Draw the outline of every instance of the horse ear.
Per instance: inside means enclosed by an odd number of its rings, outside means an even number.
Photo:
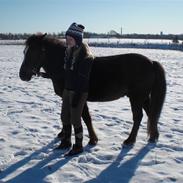
[[[42,36],[42,39],[48,34],[46,33],[45,32]]]

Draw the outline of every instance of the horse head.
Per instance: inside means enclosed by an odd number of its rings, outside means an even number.
[[[30,81],[33,75],[37,75],[43,65],[45,58],[45,49],[43,43],[44,37],[45,39],[46,34],[36,34],[38,35],[33,35],[29,37],[26,41],[25,46],[26,44],[24,51],[24,59],[22,64],[20,68],[19,75],[22,81]]]

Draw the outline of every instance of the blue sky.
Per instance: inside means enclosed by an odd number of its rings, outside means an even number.
[[[123,33],[149,33],[158,34],[162,31],[166,34],[170,33],[177,34],[183,33],[183,0],[0,0],[0,32],[4,33],[8,32],[17,33],[27,33],[44,32],[57,33],[63,31],[65,31],[72,22],[81,23],[86,26],[85,31],[102,33],[106,33],[111,30],[119,32],[121,27],[123,28]]]

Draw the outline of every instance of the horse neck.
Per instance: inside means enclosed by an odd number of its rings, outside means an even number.
[[[61,80],[64,76],[64,63],[65,51],[65,47],[62,45],[51,43],[47,44],[45,44],[45,61],[43,67],[43,68],[48,75],[50,75],[51,79],[57,80]]]

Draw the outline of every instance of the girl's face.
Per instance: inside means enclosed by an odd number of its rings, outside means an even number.
[[[76,42],[74,38],[70,36],[67,35],[66,38],[66,43],[68,47],[72,47],[76,46]]]

